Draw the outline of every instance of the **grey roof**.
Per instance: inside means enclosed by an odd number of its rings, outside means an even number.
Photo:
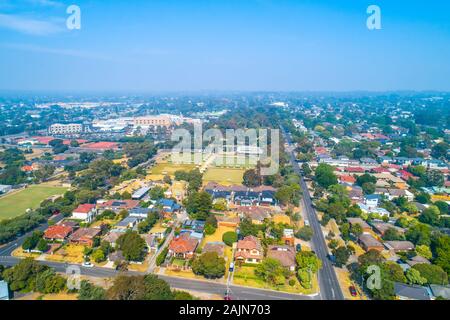
[[[144,187],[143,187],[139,189],[133,193],[132,198],[136,198],[139,199],[145,195],[151,188],[146,186]]]
[[[450,300],[450,287],[448,286],[444,286],[432,284],[431,283],[430,288],[434,297],[441,297],[445,299]]]
[[[401,283],[395,282],[394,285],[394,291],[397,296],[406,298],[414,300],[431,300],[430,293],[426,287],[418,286],[414,286],[408,285]]]

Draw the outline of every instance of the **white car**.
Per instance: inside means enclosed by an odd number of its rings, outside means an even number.
[[[95,266],[91,263],[89,262],[83,262],[82,266],[87,268],[91,268]]]

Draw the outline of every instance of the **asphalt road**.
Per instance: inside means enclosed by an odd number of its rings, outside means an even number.
[[[48,222],[44,222],[46,223],[43,223],[33,230],[21,236],[1,247],[0,248],[0,256],[10,256],[14,250],[22,245],[26,238],[30,236],[36,231],[44,231],[49,227]],[[60,221],[64,218],[62,214],[60,214],[50,218],[56,223]]]
[[[297,162],[293,150],[290,154],[290,160],[293,166],[294,171],[300,176],[303,195],[302,199],[304,208],[306,212],[310,225],[314,232],[312,240],[312,246],[317,255],[322,261],[323,265],[318,274],[321,298],[324,300],[345,300],[335,272],[331,263],[328,257],[328,250],[315,209],[313,207],[311,198],[307,186],[301,173],[300,168]],[[290,137],[285,133],[284,129],[282,129],[286,142],[291,145]]]
[[[306,296],[267,290],[231,285],[230,288],[231,296],[233,300],[314,300],[318,299],[318,296]],[[181,278],[158,275],[158,277],[168,282],[171,287],[182,290],[191,290],[206,293],[218,295],[222,297],[225,295],[227,288],[227,284]],[[88,268],[77,265],[80,269],[82,275],[94,277],[100,277],[104,278],[117,276],[119,272],[113,269],[94,267]],[[66,273],[69,264],[64,263],[52,262],[48,261],[38,261],[52,268],[57,272]],[[0,265],[13,266],[21,260],[15,257],[10,257],[0,256]],[[136,272],[126,272],[130,275],[143,274]]]

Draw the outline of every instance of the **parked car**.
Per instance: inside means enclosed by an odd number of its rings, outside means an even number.
[[[298,252],[302,250],[301,244],[297,244],[296,247],[296,251]]]
[[[353,285],[349,287],[349,289],[351,296],[355,297],[357,296],[357,292],[355,286],[353,286]]]
[[[231,262],[229,268],[229,272],[233,272],[234,270],[234,264],[235,263]]]

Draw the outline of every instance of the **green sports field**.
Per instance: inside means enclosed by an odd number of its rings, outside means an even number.
[[[67,188],[42,185],[38,185],[34,186],[31,186],[26,189],[4,196],[0,197],[0,220],[11,218],[21,215],[25,213],[27,209],[32,208],[37,208],[41,202],[49,197],[60,194],[64,194]]]

